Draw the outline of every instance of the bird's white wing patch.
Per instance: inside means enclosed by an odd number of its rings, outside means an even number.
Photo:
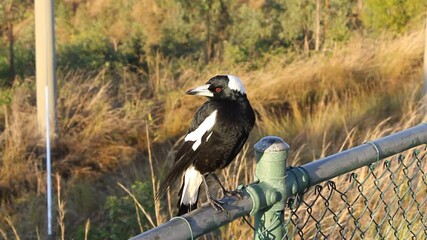
[[[192,149],[195,150],[200,146],[202,139],[205,133],[209,132],[213,127],[216,121],[217,111],[218,110],[214,110],[197,128],[194,131],[187,134],[184,140],[187,141],[195,141],[193,145],[192,144]]]
[[[202,182],[202,176],[200,172],[196,170],[194,166],[190,166],[185,172],[184,179],[184,185],[180,205],[184,204],[186,205],[193,204],[196,202],[198,195],[198,189]]]
[[[242,82],[241,81],[237,76],[231,75],[227,75],[227,76],[229,80],[228,87],[233,90],[239,91],[240,93],[245,94],[246,92]]]

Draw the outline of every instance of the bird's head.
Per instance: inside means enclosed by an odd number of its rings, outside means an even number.
[[[213,99],[222,100],[235,100],[240,97],[247,96],[243,85],[240,79],[233,75],[217,75],[209,80],[206,84],[195,88],[185,92],[190,95],[194,95],[205,96]]]

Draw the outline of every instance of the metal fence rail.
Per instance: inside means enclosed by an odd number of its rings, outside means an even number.
[[[427,166],[424,160],[426,153],[417,149],[410,153],[391,158],[385,161],[380,160],[427,143],[427,124],[424,123],[414,127],[301,166],[286,168],[288,146],[278,137],[265,137],[255,145],[257,167],[255,175],[256,183],[251,184],[242,189],[244,195],[243,199],[229,198],[225,199],[227,212],[217,213],[207,205],[179,218],[175,218],[170,221],[137,236],[131,239],[188,239],[195,238],[249,213],[255,216],[255,239],[262,239],[365,239],[404,238],[423,239],[427,238],[427,179]]]

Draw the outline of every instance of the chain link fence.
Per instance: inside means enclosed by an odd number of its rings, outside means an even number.
[[[427,178],[426,147],[419,147],[415,149],[359,169],[351,173],[337,177],[326,182],[312,187],[306,192],[290,199],[286,205],[284,222],[286,233],[283,239],[427,239]]]

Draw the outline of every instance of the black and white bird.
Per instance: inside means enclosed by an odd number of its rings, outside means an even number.
[[[161,184],[156,197],[159,199],[182,175],[182,185],[179,192],[178,211],[178,215],[184,214],[197,208],[197,204],[199,196],[199,188],[203,182],[208,200],[217,211],[223,210],[222,203],[210,195],[206,179],[207,175],[212,175],[218,182],[224,194],[231,194],[223,186],[214,172],[229,165],[243,147],[255,122],[255,115],[248,99],[243,85],[241,81],[238,77],[231,75],[219,75],[210,79],[206,84],[188,91],[187,94],[208,97],[208,101],[199,108],[194,117],[182,144],[176,155],[174,164],[166,178]]]

